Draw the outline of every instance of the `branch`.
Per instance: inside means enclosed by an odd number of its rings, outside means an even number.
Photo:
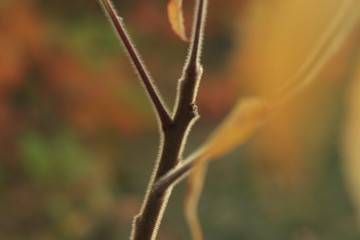
[[[200,56],[202,48],[206,13],[208,1],[206,0],[198,0],[195,12],[196,14],[192,36],[191,45],[190,45],[188,58],[185,63],[183,73],[183,77],[180,79],[178,93],[178,97],[175,110],[175,122],[179,121],[186,116],[185,112],[189,112],[190,120],[193,123],[198,117],[197,108],[195,104],[195,100],[202,73],[202,68],[200,62]],[[155,195],[168,189],[175,182],[181,179],[191,171],[196,164],[195,161],[199,154],[195,154],[186,160],[179,166],[170,171],[155,182],[151,189],[151,190]]]
[[[205,19],[207,8],[207,0],[199,0],[197,4],[195,21],[194,25],[192,38],[190,50],[190,53],[187,64],[187,68],[191,68],[192,66],[199,65],[200,60],[200,56],[202,48],[204,31],[205,23]]]
[[[161,99],[160,95],[154,84],[148,74],[144,65],[140,59],[140,55],[136,50],[132,43],[131,44],[130,38],[126,32],[124,25],[121,18],[117,16],[117,15],[110,1],[111,0],[100,0],[118,34],[128,54],[138,73],[155,108],[161,123],[163,127],[171,124],[172,120],[164,104]]]
[[[184,67],[183,76],[179,82],[175,108],[172,125],[162,129],[163,143],[160,148],[161,153],[159,158],[155,164],[153,173],[150,180],[148,190],[144,199],[140,213],[134,219],[130,240],[155,240],[157,233],[159,227],[172,190],[171,186],[164,188],[157,192],[151,191],[155,182],[166,174],[172,169],[179,164],[181,158],[188,133],[198,116],[195,100],[201,75],[201,70],[199,58],[201,50],[207,0],[197,0],[197,7],[195,11],[195,18],[193,34],[188,58]]]
[[[191,109],[195,115],[197,115],[195,101],[201,77],[202,73],[202,67],[200,63],[200,57],[203,43],[203,39],[207,6],[208,0],[198,0],[195,12],[196,13],[192,35],[190,48],[189,49],[189,54],[186,61],[184,66],[183,75],[179,82],[179,86],[175,110],[175,118],[179,115],[181,115],[183,110],[187,109]]]
[[[156,181],[151,190],[154,194],[157,194],[174,185],[179,182],[185,177],[193,171],[196,166],[198,166],[198,162],[197,161],[199,158],[201,154],[193,154],[185,160],[178,166],[177,166],[167,173],[167,174]]]

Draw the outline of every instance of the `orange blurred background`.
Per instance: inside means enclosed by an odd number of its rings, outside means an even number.
[[[0,10],[0,239],[12,240],[19,239],[49,240],[56,239],[128,239],[132,218],[138,211],[158,148],[158,132],[155,118],[150,105],[114,32],[97,1],[1,0]],[[355,73],[359,66],[360,29],[357,23],[341,48],[321,72],[316,82],[283,107],[276,115],[248,144],[211,165],[199,211],[203,224],[206,239],[285,239],[304,240],[359,239],[357,216],[358,203],[354,161],[359,158],[359,133],[354,130],[360,123],[355,113],[357,104],[349,92],[360,79]],[[203,57],[205,73],[200,88],[198,101],[201,118],[191,133],[186,152],[191,153],[221,120],[239,98],[252,95],[273,96],[304,60],[341,3],[340,0],[320,1],[250,0],[210,1]],[[174,104],[176,85],[188,47],[172,33],[166,15],[166,1],[113,1],[169,106]],[[190,239],[182,214],[184,185],[180,185],[174,192],[161,228],[159,239]],[[185,17],[188,28],[191,22],[193,1],[184,1]],[[354,132],[355,137],[348,140]]]

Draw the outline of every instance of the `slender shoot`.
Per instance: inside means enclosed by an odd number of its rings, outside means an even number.
[[[139,75],[141,80],[144,85],[149,96],[156,110],[158,116],[163,127],[168,125],[172,123],[172,120],[164,104],[156,87],[152,81],[146,69],[144,63],[140,59],[140,54],[136,50],[130,39],[130,38],[126,31],[123,23],[121,18],[117,15],[115,10],[110,0],[101,0],[105,10],[109,17],[111,22],[115,28],[135,68]]]

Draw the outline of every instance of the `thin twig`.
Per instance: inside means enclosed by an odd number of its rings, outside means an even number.
[[[186,61],[184,66],[183,75],[179,82],[179,86],[176,104],[175,109],[175,117],[182,114],[183,109],[191,106],[193,108],[193,112],[197,110],[194,104],[202,74],[202,67],[200,63],[200,57],[203,44],[203,37],[204,31],[207,6],[208,0],[197,0],[196,13],[189,52],[188,57]]]
[[[117,15],[110,1],[111,0],[101,0],[102,3],[105,9],[123,44],[141,79],[152,102],[155,108],[161,123],[163,126],[167,126],[172,123],[172,119],[165,106],[156,87],[152,81],[146,70],[144,63],[140,59],[140,54],[136,50],[132,43],[131,44],[130,38],[126,32],[124,25],[121,18],[117,16]]]
[[[198,2],[197,8],[196,10],[197,14],[195,22],[195,27],[193,28],[193,32],[190,50],[189,60],[188,64],[189,66],[187,67],[191,67],[191,65],[196,65],[200,64],[200,58],[203,42],[203,36],[205,24],[205,20],[207,8],[207,0],[201,0],[199,1]]]
[[[196,153],[191,155],[187,158],[179,165],[177,166],[166,174],[166,175],[162,177],[153,185],[152,190],[155,194],[169,188],[169,187],[174,185],[178,182],[180,181],[193,171],[195,167],[199,164],[197,160],[198,160],[201,154]]]

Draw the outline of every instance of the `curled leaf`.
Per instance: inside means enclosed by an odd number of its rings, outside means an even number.
[[[185,203],[185,213],[192,237],[193,240],[202,240],[203,238],[199,218],[197,212],[197,207],[202,190],[206,172],[207,162],[213,159],[221,156],[227,153],[237,146],[245,142],[262,124],[268,116],[269,112],[269,105],[265,100],[258,98],[250,98],[239,102],[235,107],[233,111],[215,131],[208,139],[199,152],[199,155],[195,158],[195,162],[193,163],[196,167],[189,177],[188,186],[188,191]]]
[[[201,148],[202,155],[207,159],[220,157],[246,141],[262,124],[270,112],[270,108],[268,103],[266,100],[259,98],[247,98],[249,99],[241,100],[234,108],[234,109],[224,121],[213,133]]]
[[[188,42],[189,40],[187,36],[186,37],[186,32],[184,24],[184,20],[182,6],[182,0],[170,0],[167,7],[168,16],[170,24],[173,30],[183,41]]]
[[[340,4],[336,13],[317,42],[312,50],[299,69],[288,82],[286,82],[276,99],[274,105],[287,101],[314,81],[321,71],[331,58],[343,45],[350,32],[351,32],[359,17],[358,10],[359,12],[359,2],[355,0],[346,0]]]

